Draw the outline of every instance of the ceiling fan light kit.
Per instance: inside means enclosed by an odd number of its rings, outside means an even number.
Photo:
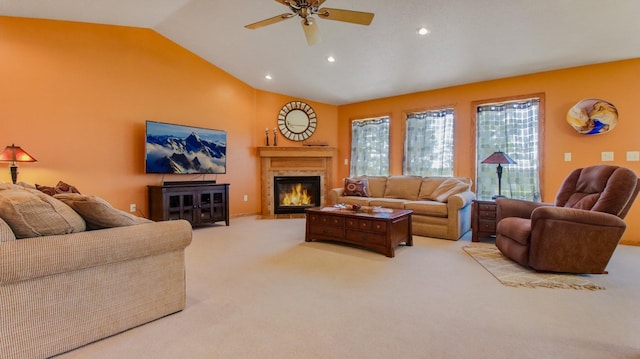
[[[255,29],[269,25],[297,16],[302,18],[302,25],[307,41],[310,46],[320,42],[321,38],[315,18],[311,17],[316,14],[319,18],[362,25],[370,25],[374,17],[373,13],[331,8],[319,8],[326,0],[274,0],[290,8],[291,12],[279,15],[254,23],[245,26],[245,28],[251,29]]]

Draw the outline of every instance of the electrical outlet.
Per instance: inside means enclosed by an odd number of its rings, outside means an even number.
[[[349,165],[349,159],[344,159],[344,165]]]
[[[244,197],[244,201],[247,202],[248,200],[248,195],[245,194]]]
[[[636,151],[628,151],[626,154],[626,160],[629,161],[640,161],[640,152]]]
[[[132,212],[132,213],[137,211],[137,207],[136,204],[130,204],[130,212]]]
[[[614,153],[612,152],[602,152],[601,155],[601,160],[604,161],[613,161],[614,159]]]
[[[570,162],[572,159],[572,153],[570,152],[565,152],[564,155],[564,161],[566,162]]]

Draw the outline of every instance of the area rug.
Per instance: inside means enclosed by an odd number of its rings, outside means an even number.
[[[518,287],[528,287],[532,288],[539,287],[573,289],[602,290],[606,288],[597,285],[589,280],[590,275],[561,274],[555,273],[541,273],[523,267],[505,256],[499,251],[495,245],[488,243],[476,243],[462,247],[463,250],[473,258],[504,285]]]

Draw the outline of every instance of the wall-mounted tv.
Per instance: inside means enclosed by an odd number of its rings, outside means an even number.
[[[226,131],[150,121],[146,121],[146,173],[181,174],[226,174],[226,158],[227,136]]]

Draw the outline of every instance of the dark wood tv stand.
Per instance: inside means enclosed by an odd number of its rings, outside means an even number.
[[[182,181],[178,182],[169,182],[159,186],[148,186],[149,219],[156,221],[161,221],[181,219],[187,220],[194,226],[224,221],[227,226],[229,225],[229,196],[228,192],[229,184],[217,184],[213,181]]]

